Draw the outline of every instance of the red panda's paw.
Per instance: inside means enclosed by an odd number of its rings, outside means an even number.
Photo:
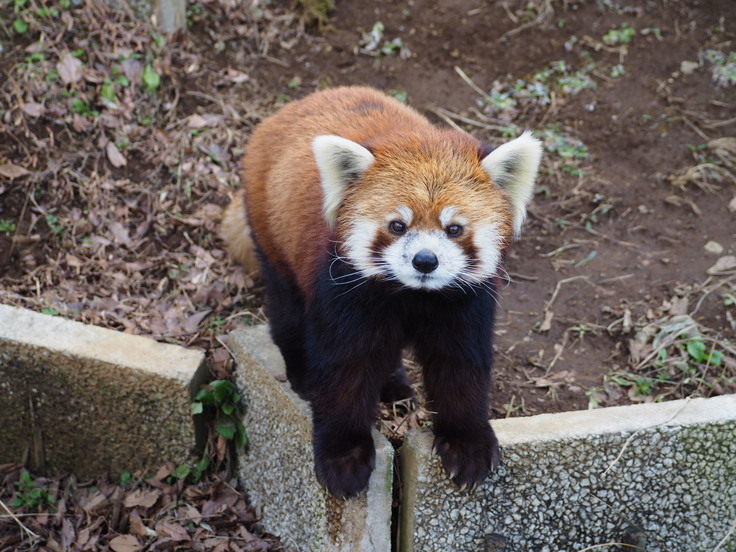
[[[375,447],[371,434],[367,434],[352,446],[346,447],[344,442],[336,442],[330,443],[330,439],[326,439],[321,446],[315,445],[315,470],[318,481],[332,494],[339,498],[348,498],[356,495],[366,488],[371,474],[375,466]]]
[[[467,439],[460,439],[445,435],[436,435],[434,442],[434,452],[440,456],[445,470],[454,483],[463,490],[467,488],[473,489],[484,482],[490,472],[494,471],[500,462],[500,452],[497,439],[489,425],[488,430]]]

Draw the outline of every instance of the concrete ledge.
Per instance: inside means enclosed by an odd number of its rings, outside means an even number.
[[[191,396],[206,375],[203,352],[157,342],[149,338],[131,335],[12,307],[0,305],[0,426],[4,429],[0,445],[0,462],[20,461],[26,456],[34,469],[46,467],[50,471],[72,471],[80,477],[94,477],[106,472],[114,474],[131,469],[153,469],[165,461],[182,462],[188,458],[195,444],[195,431],[191,413]]]
[[[650,552],[712,550],[726,534],[736,515],[736,395],[631,406],[493,421],[503,450],[502,467],[474,492],[460,492],[447,479],[438,457],[431,455],[432,435],[426,431],[411,431],[401,450],[402,508],[400,534],[402,551],[442,551],[569,552],[589,546],[623,542],[644,548]],[[620,550],[614,547],[604,547],[599,550]]]
[[[296,545],[300,551],[318,552],[323,551],[387,552],[391,550],[390,535],[393,465],[393,447],[379,432],[374,432],[376,447],[376,468],[371,477],[367,493],[346,501],[335,499],[319,485],[314,475],[311,431],[311,415],[309,405],[297,397],[286,382],[283,359],[268,335],[268,327],[261,326],[234,331],[228,338],[228,345],[233,353],[237,364],[237,383],[243,393],[246,407],[245,425],[249,438],[249,448],[239,459],[239,472],[250,501],[261,509],[262,524],[267,530],[280,535],[286,545]]]
[[[186,8],[187,4],[186,0],[107,0],[107,2],[113,9],[129,8],[132,13],[140,20],[150,22],[166,35],[186,28]]]

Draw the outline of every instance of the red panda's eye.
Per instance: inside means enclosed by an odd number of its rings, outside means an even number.
[[[389,224],[389,229],[392,234],[399,235],[403,235],[406,231],[406,225],[399,221],[391,221]]]
[[[449,237],[457,237],[461,235],[463,231],[463,227],[459,225],[455,224],[451,225],[450,225],[446,228],[446,232]]]

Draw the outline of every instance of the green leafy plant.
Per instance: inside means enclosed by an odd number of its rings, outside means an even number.
[[[715,349],[715,347],[708,347],[702,339],[698,338],[693,338],[684,342],[684,347],[692,361],[697,363],[716,367],[721,365],[723,358],[723,353]]]
[[[325,28],[329,22],[328,12],[334,8],[334,0],[297,0],[296,3],[303,15],[302,16],[306,23],[311,24],[316,24],[320,30],[321,29]]]
[[[144,69],[142,76],[142,81],[144,90],[151,92],[155,92],[160,86],[161,78],[160,80],[160,75],[156,72],[151,64],[147,64]]]
[[[26,9],[27,0],[14,0],[13,4],[16,17],[13,22],[13,29],[18,34],[25,34],[29,29],[29,24],[26,20],[28,10]]]
[[[72,112],[84,117],[92,116],[95,117],[99,115],[99,111],[95,110],[90,103],[86,102],[78,97],[72,98],[71,107]]]
[[[207,409],[214,414],[214,427],[216,432],[227,440],[233,443],[237,450],[242,449],[248,442],[247,435],[241,420],[242,412],[242,400],[233,383],[227,380],[215,380],[199,391],[195,397],[192,409],[194,415],[203,415]]]
[[[407,95],[406,91],[402,89],[391,89],[387,91],[389,95],[402,102],[402,103],[406,103],[408,98]]]
[[[707,50],[703,52],[703,57],[712,64],[712,69],[713,79],[719,86],[732,86],[736,85],[736,52],[725,53],[717,50]]]
[[[132,483],[133,477],[131,473],[132,472],[127,471],[120,474],[120,486],[125,487],[126,487]]]
[[[4,233],[4,234],[8,235],[16,230],[16,224],[10,220],[6,219],[0,219],[0,233]]]
[[[17,490],[16,495],[10,505],[15,508],[23,508],[31,512],[38,512],[47,509],[53,513],[55,501],[52,492],[44,486],[38,486],[31,477],[28,471],[23,470],[20,481],[14,483]]]
[[[45,218],[47,224],[55,236],[60,236],[64,231],[64,227],[60,224],[57,215],[47,214]]]
[[[603,42],[609,46],[624,45],[630,43],[636,33],[635,29],[626,23],[623,23],[619,29],[610,29],[603,37]]]
[[[187,480],[195,484],[200,482],[210,464],[209,458],[205,455],[196,462],[182,464],[178,466],[171,472],[170,477],[174,479]]]

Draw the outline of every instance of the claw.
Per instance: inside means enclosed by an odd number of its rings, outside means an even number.
[[[460,488],[461,493],[462,492],[465,491],[467,487],[467,483],[463,483]]]
[[[448,473],[449,478],[454,480],[456,477],[458,473],[457,469],[452,471]]]

